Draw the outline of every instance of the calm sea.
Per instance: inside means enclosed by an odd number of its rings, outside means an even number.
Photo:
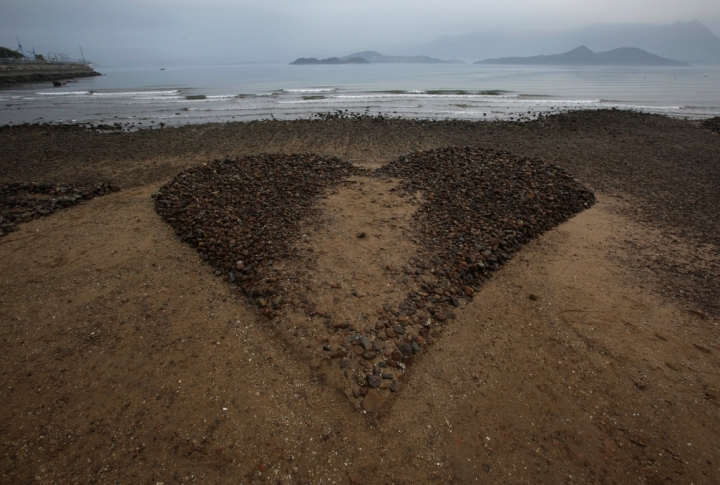
[[[135,124],[139,127],[162,123],[170,125],[190,123],[235,121],[270,118],[283,119],[307,118],[318,112],[343,111],[429,119],[511,119],[541,113],[580,109],[619,108],[698,119],[720,115],[720,67],[658,68],[594,67],[496,66],[452,64],[395,64],[294,66],[278,64],[242,64],[244,65],[131,69],[97,68],[104,76],[82,79],[57,89],[46,83],[0,90],[0,124],[45,121]]]

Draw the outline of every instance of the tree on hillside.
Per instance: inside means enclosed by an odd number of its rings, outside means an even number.
[[[0,58],[4,58],[17,59],[23,58],[23,56],[19,53],[15,51],[5,47],[0,46]]]

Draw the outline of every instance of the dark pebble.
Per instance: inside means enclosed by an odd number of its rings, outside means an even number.
[[[377,353],[373,351],[365,351],[362,355],[364,359],[368,360],[372,360],[376,358],[377,357]]]
[[[368,385],[371,388],[376,388],[380,387],[382,379],[381,376],[373,375],[369,375],[367,379]]]
[[[361,347],[365,350],[370,350],[373,348],[373,344],[369,338],[364,336],[360,336],[362,337],[359,337],[358,341]]]

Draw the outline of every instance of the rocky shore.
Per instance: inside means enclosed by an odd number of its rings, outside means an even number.
[[[113,184],[105,183],[92,188],[76,187],[65,185],[26,183],[11,183],[0,187],[0,237],[19,230],[18,224],[29,222],[37,218],[49,216],[59,210],[70,207],[95,197],[119,191],[119,187]]]
[[[0,127],[0,209],[17,229],[0,239],[0,365],[0,482],[274,483],[456,483],[505,482],[710,483],[720,461],[718,302],[720,298],[719,139],[712,120],[703,123],[621,111],[565,113],[525,123],[398,120],[380,117],[334,115],[290,122],[262,121],[126,131],[105,127],[34,125]]]
[[[720,246],[720,222],[714,215],[715,207],[720,206],[720,181],[717,169],[717,135],[713,133],[714,121],[691,122],[627,111],[606,110],[562,114],[528,122],[489,122],[395,120],[384,117],[326,116],[315,119],[283,122],[261,121],[147,130],[125,133],[110,133],[82,126],[41,124],[0,127],[5,158],[0,167],[0,181],[24,183],[28,181],[90,185],[108,182],[125,188],[168,179],[188,164],[205,162],[217,158],[274,151],[289,153],[314,153],[360,161],[372,153],[370,160],[389,160],[416,150],[448,145],[486,147],[557,163],[594,188],[632,198],[631,216],[653,227],[664,227],[675,237],[691,236],[699,245]],[[670,294],[683,299],[691,298],[705,310],[720,311],[717,286],[710,267],[699,268],[683,258],[669,255],[654,267]]]

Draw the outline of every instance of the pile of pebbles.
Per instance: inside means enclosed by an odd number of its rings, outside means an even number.
[[[53,214],[59,210],[76,205],[80,202],[121,190],[118,186],[107,182],[91,188],[61,184],[35,183],[11,183],[0,186],[0,237],[19,230],[18,224]]]
[[[420,291],[408,297],[414,302],[425,302],[436,321],[445,321],[451,312],[444,309],[460,306],[461,299],[469,299],[489,275],[499,269],[524,244],[594,204],[595,196],[567,171],[560,167],[540,160],[516,156],[509,152],[471,148],[449,147],[415,153],[397,160],[377,170],[376,175],[402,179],[398,190],[411,194],[421,191],[426,199],[415,215],[416,236],[422,246],[418,254],[409,264],[409,273],[418,279]],[[396,310],[401,313],[413,308],[413,303],[407,301]]]
[[[300,235],[301,223],[318,211],[317,203],[328,188],[336,186],[344,179],[359,172],[349,161],[315,155],[286,155],[276,154],[219,160],[183,171],[154,195],[156,212],[172,226],[178,236],[197,250],[202,258],[214,268],[217,276],[224,276],[229,283],[237,284],[247,296],[257,301],[265,315],[274,317],[285,303],[280,295],[285,275],[280,274],[273,266],[278,259],[293,259],[292,243]]]
[[[720,134],[720,117],[713,117],[702,122],[702,126],[705,128],[710,130],[716,133]]]
[[[397,306],[387,305],[377,310],[378,318],[375,328],[369,331],[369,344],[363,345],[359,335],[350,335],[351,344],[362,346],[353,353],[363,359],[381,357],[375,366],[355,393],[365,397],[371,389],[378,386],[396,390],[376,378],[387,367],[407,368],[442,329],[447,320],[455,318],[457,309],[465,306],[481,288],[482,284],[528,242],[594,204],[595,196],[563,168],[540,160],[516,156],[508,152],[470,148],[448,147],[415,153],[394,161],[375,171],[373,176],[399,178],[398,195],[410,197],[419,192],[423,194],[424,202],[415,214],[414,237],[419,244],[418,253],[403,267],[406,277],[414,279],[417,290],[411,292]]]
[[[401,390],[397,380],[441,333],[448,320],[455,318],[457,310],[463,308],[486,281],[526,243],[594,204],[595,196],[563,168],[537,159],[518,157],[508,152],[470,148],[449,147],[414,153],[396,160],[373,172],[374,176],[401,179],[395,190],[401,196],[412,197],[420,191],[424,200],[415,215],[413,237],[418,243],[418,252],[403,268],[406,277],[415,280],[415,289],[396,305],[385,305],[377,310],[377,323],[363,334],[347,331],[349,351],[340,365],[352,371],[354,382],[353,394],[367,412],[376,411],[391,393]]]
[[[263,155],[221,160],[185,170],[154,194],[156,210],[174,229],[179,238],[196,249],[202,258],[215,268],[215,274],[236,285],[261,307],[261,312],[269,317],[279,316],[283,305],[296,300],[282,297],[299,283],[293,274],[282,274],[274,268],[276,262],[297,259],[293,245],[300,237],[301,226],[319,216],[319,198],[353,174],[401,180],[393,190],[409,199],[421,192],[423,201],[415,216],[413,237],[418,242],[418,252],[402,269],[415,288],[402,301],[376,308],[377,322],[364,329],[353,328],[352,324],[326,318],[327,331],[343,342],[340,348],[323,346],[330,359],[335,360],[353,382],[352,391],[367,411],[375,411],[390,394],[400,390],[398,379],[434,339],[457,310],[467,304],[485,281],[527,242],[594,204],[595,196],[563,168],[540,160],[515,156],[509,152],[469,148],[450,147],[412,153],[370,173],[346,161],[314,155]]]

